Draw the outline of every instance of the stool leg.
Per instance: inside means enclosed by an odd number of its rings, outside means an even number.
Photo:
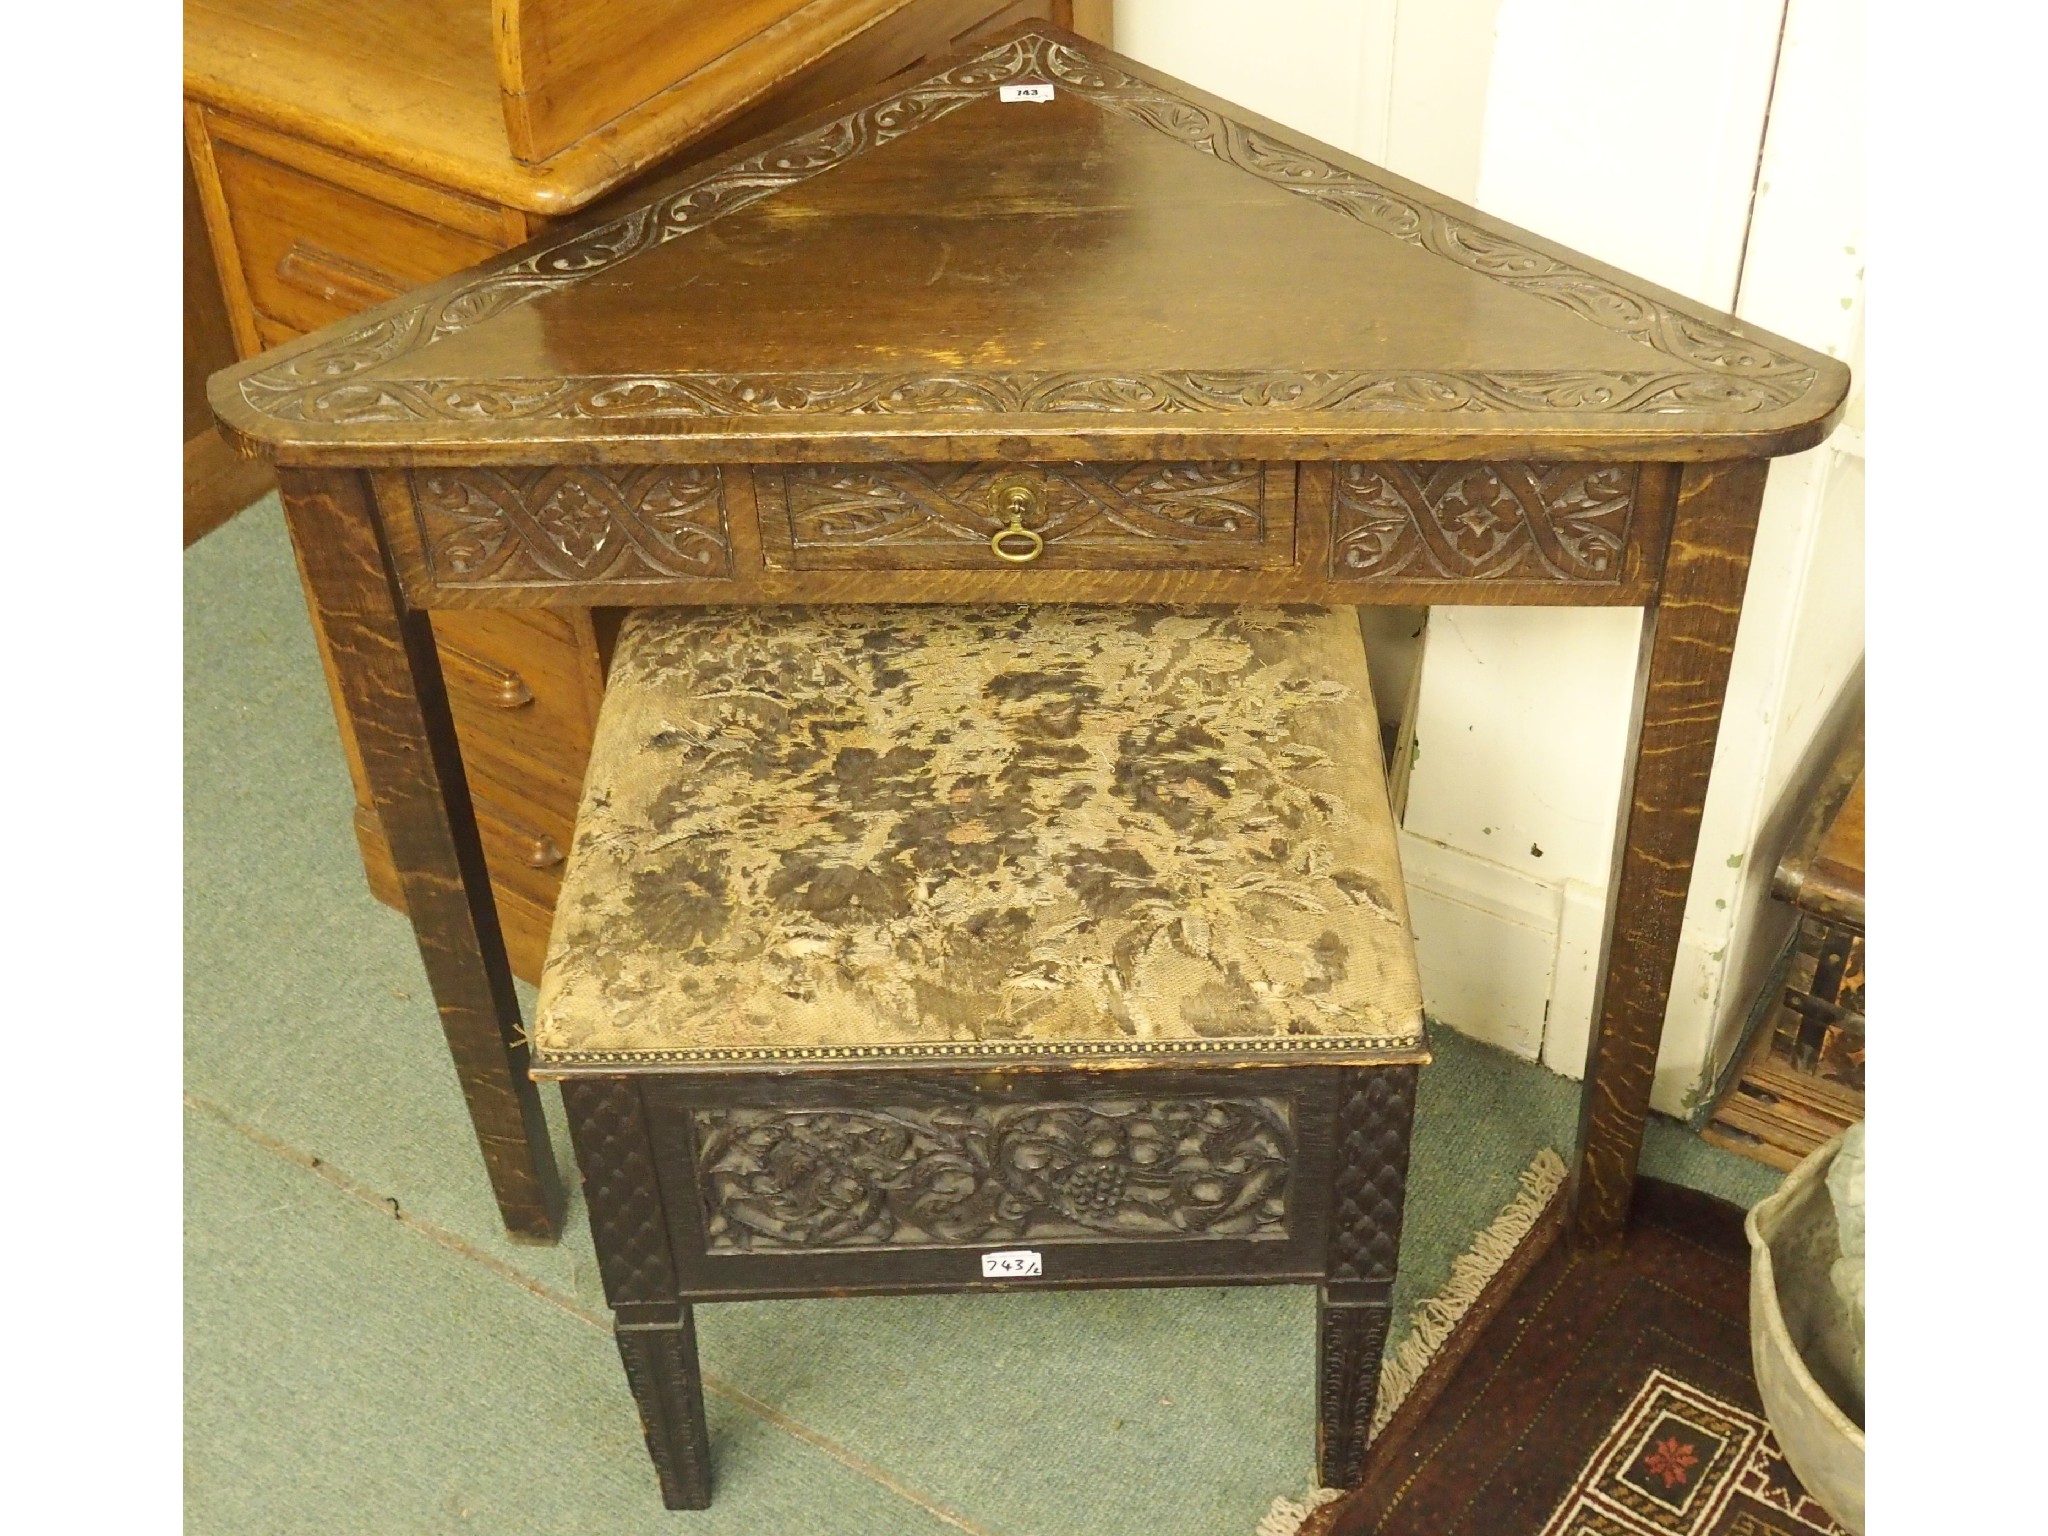
[[[700,1373],[691,1309],[684,1305],[679,1324],[618,1326],[615,1331],[626,1374],[640,1413],[648,1449],[658,1473],[664,1504],[668,1509],[704,1509],[710,1506],[709,1452]]]
[[[1398,1256],[1418,1069],[1403,1066],[1349,1070],[1338,1074],[1329,1237],[1318,1309],[1318,1472],[1324,1486],[1350,1488],[1361,1482],[1390,1318],[1390,1297]]]
[[[1319,1295],[1318,1404],[1317,1471],[1322,1487],[1354,1488],[1362,1478],[1367,1434],[1372,1422],[1391,1310],[1387,1304],[1353,1305],[1332,1304],[1326,1291]]]
[[[630,1077],[569,1079],[561,1088],[589,1212],[592,1238],[608,1302],[618,1317],[614,1332],[667,1508],[706,1509],[710,1500],[709,1455],[692,1310],[681,1294],[646,1103],[639,1085]]]

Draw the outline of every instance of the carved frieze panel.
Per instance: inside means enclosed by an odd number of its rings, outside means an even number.
[[[1267,563],[1269,524],[1265,502],[1266,467],[1255,463],[1149,463],[1104,466],[1081,464],[1024,466],[980,463],[878,466],[802,465],[762,472],[773,487],[764,501],[786,525],[790,563],[800,569],[834,566],[998,566],[989,541],[1014,512],[1042,541],[1046,564],[1058,565],[1063,551],[1085,556],[1088,564],[1189,564],[1206,567],[1248,567]]]
[[[1290,1175],[1297,1148],[1289,1098],[1277,1096],[1149,1098],[1102,1096],[1079,1100],[1011,1104],[963,1098],[893,1106],[806,1108],[716,1107],[691,1111],[710,1252],[791,1251],[1055,1240],[1286,1239]]]
[[[1639,472],[1636,465],[1509,463],[1355,463],[1338,466],[1335,478],[1329,573],[1336,578],[1386,579],[1413,582],[1523,579],[1591,585],[1621,585],[1631,522],[1636,512]]]
[[[730,577],[732,566],[720,469],[703,465],[616,469],[581,466],[538,469],[420,470],[411,475],[410,489],[429,575],[441,587],[457,587]]]

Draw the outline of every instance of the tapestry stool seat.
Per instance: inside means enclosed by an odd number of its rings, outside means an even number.
[[[802,1295],[1175,1284],[1302,1283],[1319,1285],[1319,1475],[1336,1487],[1358,1481],[1388,1323],[1417,1070],[1427,1059],[1414,954],[1361,636],[1350,608],[918,607],[636,609],[618,635],[531,1033],[535,1075],[561,1078],[616,1335],[669,1507],[704,1508],[711,1484],[691,1311],[694,1302]]]

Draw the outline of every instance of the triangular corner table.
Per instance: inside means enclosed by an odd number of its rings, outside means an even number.
[[[1832,426],[1849,384],[1843,365],[1507,226],[1064,33],[1034,22],[910,84],[899,81],[664,183],[632,209],[567,224],[537,242],[217,375],[211,399],[232,436],[277,460],[283,497],[505,1224],[541,1240],[559,1230],[561,1198],[427,616],[435,608],[885,602],[1621,604],[1647,610],[1626,796],[1568,1222],[1581,1246],[1616,1243],[1625,1229],[1682,914],[1769,457],[1814,446]]]

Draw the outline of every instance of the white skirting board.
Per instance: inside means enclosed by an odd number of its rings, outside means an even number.
[[[1605,892],[1570,879],[1560,886],[1404,831],[1400,844],[1426,1011],[1433,1020],[1575,1079],[1583,1076],[1597,980]],[[1698,1065],[1713,1027],[1726,937],[1685,930],[1681,938],[1653,1106],[1676,1117],[1690,1114],[1700,1078]]]

